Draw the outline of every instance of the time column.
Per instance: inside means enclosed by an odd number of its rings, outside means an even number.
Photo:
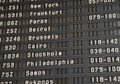
[[[20,0],[3,0],[1,1],[0,2],[0,84],[16,84],[17,76],[17,68],[19,68],[18,63],[19,65],[18,60],[20,59],[20,55],[22,55],[18,52],[20,49],[21,45],[20,45],[22,37],[20,34],[21,32],[22,34],[22,27],[20,26],[22,21],[21,22],[23,15],[22,10],[22,6],[20,2],[23,0],[19,1]]]

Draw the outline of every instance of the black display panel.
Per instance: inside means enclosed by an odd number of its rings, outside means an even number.
[[[120,0],[0,0],[0,84],[119,84],[120,82],[120,12]]]

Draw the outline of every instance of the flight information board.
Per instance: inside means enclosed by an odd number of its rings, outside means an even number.
[[[119,84],[120,82],[120,12],[120,0],[0,0],[0,84]]]

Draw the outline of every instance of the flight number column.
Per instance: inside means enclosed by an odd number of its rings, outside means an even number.
[[[18,10],[20,10],[22,6],[20,4],[16,4],[20,2],[19,0],[1,0],[0,3],[1,4],[3,4],[0,7],[0,13],[1,11],[0,16],[0,57],[1,55],[0,60],[0,84],[16,84],[17,72],[18,71],[14,69],[17,68],[18,68],[18,62],[15,61],[20,58],[20,53],[16,52],[16,51],[20,49],[20,45],[19,43],[21,40],[21,36],[19,35],[21,32],[21,28],[17,26],[21,25],[21,20],[20,20],[22,17],[22,12]],[[5,5],[8,4],[10,5]]]

